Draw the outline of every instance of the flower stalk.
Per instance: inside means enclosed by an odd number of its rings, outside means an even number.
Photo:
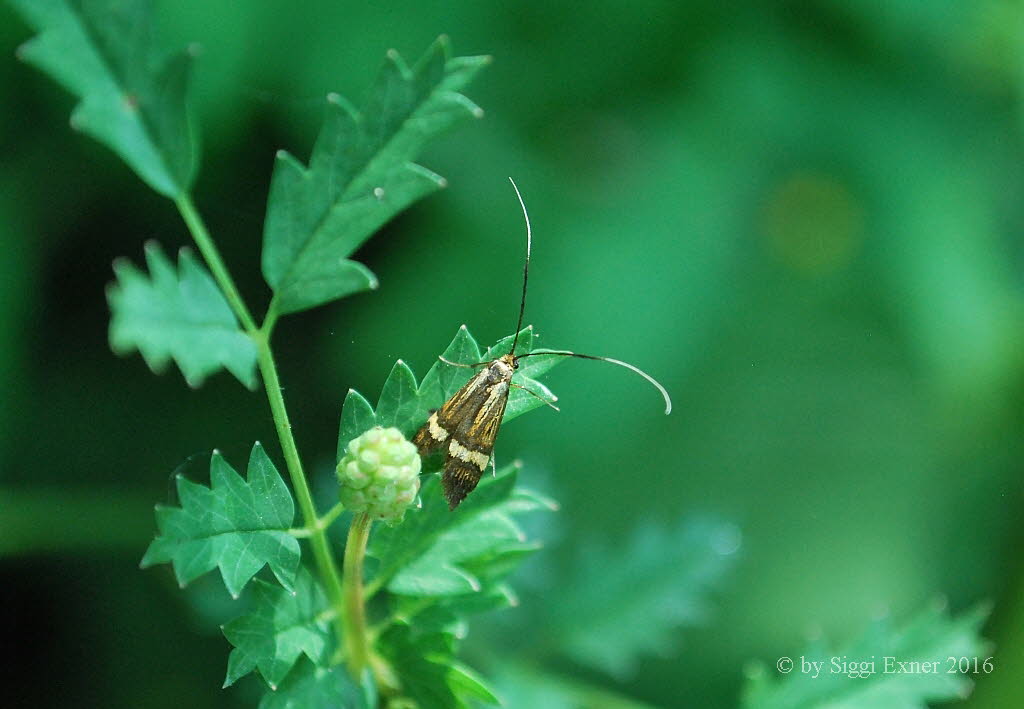
[[[354,677],[360,677],[371,662],[371,653],[365,606],[363,580],[363,567],[372,519],[367,513],[358,513],[353,517],[349,531],[345,549],[343,572],[343,590],[346,657],[350,673]]]

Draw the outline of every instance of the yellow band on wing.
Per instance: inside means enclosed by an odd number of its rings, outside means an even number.
[[[482,453],[468,449],[457,441],[453,439],[450,443],[449,448],[449,454],[453,457],[476,466],[482,471],[487,467],[490,457]]]

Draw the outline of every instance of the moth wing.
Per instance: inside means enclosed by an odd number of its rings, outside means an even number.
[[[450,509],[455,509],[477,485],[489,463],[508,399],[509,385],[507,381],[495,383],[486,393],[477,411],[461,420],[449,442],[442,478],[442,486]]]
[[[486,398],[485,383],[487,373],[486,369],[477,373],[460,389],[436,411],[432,413],[425,424],[417,431],[412,440],[417,447],[420,455],[425,456],[443,444],[447,444],[462,422],[472,419]]]

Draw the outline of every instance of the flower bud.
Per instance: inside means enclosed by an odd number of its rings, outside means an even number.
[[[407,508],[417,498],[421,461],[416,448],[397,428],[384,428],[377,426],[349,442],[346,452],[336,467],[340,488],[339,498],[346,508],[356,513],[365,512],[374,518],[393,523],[401,521]]]

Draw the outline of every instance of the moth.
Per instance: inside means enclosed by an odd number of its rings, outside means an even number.
[[[671,400],[665,388],[651,376],[631,364],[611,358],[565,351],[540,350],[514,355],[524,317],[532,241],[532,230],[524,201],[514,181],[509,177],[521,207],[526,225],[527,245],[523,274],[521,302],[515,334],[509,352],[491,361],[468,364],[451,362],[441,357],[441,361],[453,366],[482,369],[437,410],[433,412],[412,439],[422,457],[444,447],[446,455],[442,475],[442,488],[450,509],[454,510],[476,486],[491,461],[495,442],[512,388],[521,388],[557,410],[556,406],[530,390],[515,383],[513,377],[521,359],[537,355],[564,356],[603,361],[624,367],[641,376],[655,386],[664,398],[666,415],[671,412]]]

